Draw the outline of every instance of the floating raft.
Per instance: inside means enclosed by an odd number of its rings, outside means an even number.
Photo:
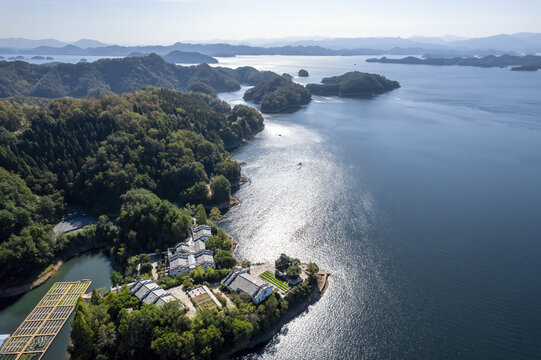
[[[75,308],[78,298],[84,294],[92,282],[87,280],[75,282],[59,282],[55,283],[21,324],[4,343],[0,350],[0,360],[38,360],[42,357],[69,317]]]

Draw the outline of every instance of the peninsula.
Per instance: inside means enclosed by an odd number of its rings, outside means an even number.
[[[78,299],[72,323],[70,353],[72,359],[129,357],[133,359],[224,358],[269,339],[286,323],[304,311],[326,291],[328,273],[319,270],[315,263],[304,263],[283,254],[274,263],[258,264],[237,260],[232,253],[236,242],[216,224],[222,216],[216,205],[230,200],[232,187],[240,182],[240,165],[231,159],[225,148],[234,148],[263,128],[263,118],[254,108],[240,105],[233,107],[200,91],[206,89],[203,83],[182,94],[170,89],[150,87],[133,93],[107,94],[85,99],[62,98],[40,104],[36,99],[0,100],[1,157],[0,178],[0,221],[6,225],[0,234],[1,283],[20,284],[48,271],[50,265],[90,249],[105,248],[115,269],[111,276],[114,290],[102,295],[94,290],[88,302]],[[69,234],[53,234],[52,225],[60,218],[66,200],[79,203],[96,214],[117,213],[116,223],[103,214],[96,223]]]

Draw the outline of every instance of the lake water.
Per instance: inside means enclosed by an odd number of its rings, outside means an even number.
[[[233,154],[237,160],[247,161],[242,173],[250,180],[236,195],[243,203],[226,214],[223,224],[239,243],[237,256],[254,261],[273,261],[282,252],[317,264],[333,273],[327,294],[303,315],[290,323],[272,341],[247,359],[419,359],[500,359],[541,357],[541,190],[541,73],[523,73],[500,69],[364,63],[365,57],[307,57],[255,56],[220,59],[220,66],[252,65],[259,69],[293,74],[302,67],[310,71],[310,78],[294,78],[303,84],[354,70],[379,73],[402,84],[400,89],[367,100],[315,97],[311,104],[293,114],[266,116],[266,129]],[[104,254],[87,254],[66,262],[54,278],[0,310],[0,333],[10,333],[15,329],[54,282],[91,278],[93,287],[109,287],[110,264]],[[65,326],[43,359],[64,359],[69,341],[69,326]],[[242,103],[244,89],[220,96],[233,104]]]
[[[112,268],[108,259],[102,252],[94,252],[92,253],[87,253],[67,261],[62,265],[57,273],[41,286],[25,294],[9,305],[1,304],[0,313],[0,334],[8,334],[13,332],[27,316],[33,308],[51,287],[54,282],[71,281],[77,281],[83,279],[88,279],[92,280],[91,288],[103,288],[108,290],[111,286],[110,279]],[[67,350],[70,340],[70,328],[69,324],[73,314],[61,330],[43,357],[42,360],[52,360],[67,359]]]
[[[293,114],[265,116],[266,128],[254,140],[234,153],[235,159],[247,161],[242,172],[250,181],[236,194],[243,204],[229,212],[222,223],[240,243],[236,255],[254,261],[272,261],[283,251],[304,261],[313,260],[332,273],[330,290],[307,313],[291,322],[267,346],[247,358],[262,359],[488,359],[541,358],[541,73],[519,73],[500,68],[446,67],[366,63],[363,57],[308,57],[258,56],[219,59],[221,66],[251,65],[259,69],[295,74],[301,67],[310,71],[310,78],[294,78],[303,84],[354,70],[378,73],[400,82],[403,88],[369,99],[351,99],[315,97],[311,104]],[[242,103],[242,91],[220,96],[233,103]]]

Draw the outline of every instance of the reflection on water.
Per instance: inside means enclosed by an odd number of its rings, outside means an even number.
[[[266,129],[233,156],[247,162],[242,172],[250,181],[236,194],[243,204],[228,213],[222,223],[239,242],[237,256],[253,261],[272,261],[283,251],[304,261],[314,260],[322,267],[332,272],[331,285],[324,297],[300,317],[291,322],[261,350],[245,358],[281,359],[390,358],[434,359],[531,358],[541,355],[541,293],[537,290],[541,273],[541,220],[541,132],[541,100],[540,74],[520,75],[505,69],[367,64],[359,57],[261,57],[220,58],[225,66],[253,65],[257,68],[294,74],[299,67],[307,68],[311,76],[298,82],[318,82],[321,78],[354,70],[377,72],[402,83],[402,89],[366,100],[319,97],[295,114],[266,116]],[[226,100],[241,103],[242,92],[222,95]]]

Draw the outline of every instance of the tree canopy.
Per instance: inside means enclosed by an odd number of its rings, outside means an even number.
[[[247,91],[244,95],[245,100],[261,104],[261,111],[265,113],[272,113],[289,112],[297,110],[302,105],[308,104],[311,100],[311,93],[303,86],[295,83],[283,76],[276,75],[260,83]]]

